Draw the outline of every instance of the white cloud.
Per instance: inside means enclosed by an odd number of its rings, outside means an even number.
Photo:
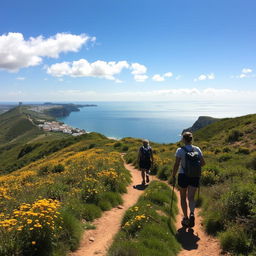
[[[42,61],[42,57],[58,58],[60,53],[64,52],[77,52],[80,48],[83,45],[90,41],[95,43],[96,37],[90,37],[84,34],[79,35],[75,35],[66,33],[59,33],[49,38],[45,38],[42,36],[35,37],[31,37],[26,41],[22,33],[8,33],[0,36],[0,69],[4,69],[10,71],[17,71],[22,68],[39,65]]]
[[[120,80],[116,79],[114,75],[120,74],[122,70],[126,68],[127,69],[129,68],[129,64],[125,61],[111,62],[107,62],[100,60],[94,61],[96,62],[90,63],[84,59],[79,59],[81,60],[70,62],[66,62],[58,63],[54,64],[47,68],[47,73],[53,76],[58,77],[66,76],[77,77],[93,77],[104,78],[110,80],[115,80],[116,82],[120,82]]]
[[[165,77],[172,77],[173,75],[173,73],[172,72],[168,72],[163,75]]]
[[[137,82],[145,82],[148,78],[147,74],[146,76],[147,68],[147,67],[141,64],[137,63],[133,63],[130,65],[130,69],[132,70],[131,74],[134,76],[134,80]]]
[[[248,77],[244,74],[240,74],[239,78],[243,78]]]
[[[131,73],[134,75],[141,75],[146,73],[147,71],[147,67],[138,63],[132,63],[130,67],[133,71]]]
[[[152,78],[152,80],[156,81],[157,82],[161,82],[165,80],[164,77],[160,76],[159,74],[155,74]]]
[[[152,77],[152,81],[153,80],[157,82],[161,82],[165,81],[165,78],[169,78],[173,76],[173,73],[172,72],[168,72],[162,75],[158,74],[156,74]]]
[[[148,79],[148,76],[146,75],[135,75],[134,78],[136,82],[143,82]]]
[[[243,71],[241,72],[246,74],[247,73],[251,73],[253,70],[249,68],[244,68],[241,70]]]
[[[16,80],[22,80],[20,81],[27,79],[24,77],[17,77]]]
[[[209,73],[211,74],[202,74],[198,76],[198,77],[194,79],[194,82],[207,80],[211,80],[215,79],[215,77],[214,73]]]
[[[179,75],[175,77],[175,80],[180,80],[181,76],[182,75]]]

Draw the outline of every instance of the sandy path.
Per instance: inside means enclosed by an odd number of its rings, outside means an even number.
[[[141,176],[139,171],[132,166],[128,164],[124,164],[125,168],[129,170],[132,176],[132,184],[127,187],[127,193],[122,196],[124,203],[120,209],[117,207],[103,213],[102,217],[96,219],[92,224],[96,226],[96,230],[88,230],[84,232],[80,247],[78,250],[69,254],[71,256],[81,256],[106,255],[108,247],[110,246],[116,233],[119,231],[120,227],[121,221],[127,209],[132,206],[136,203],[139,197],[143,192],[142,190],[135,189],[132,187],[141,183]],[[94,239],[94,241],[90,241],[90,237]]]
[[[206,234],[203,229],[202,222],[202,218],[199,214],[199,209],[195,209],[195,227],[192,229],[186,230],[182,227],[181,222],[183,217],[182,210],[180,205],[179,192],[175,191],[178,198],[178,203],[179,213],[177,216],[176,221],[177,237],[183,249],[178,255],[179,256],[216,256],[221,255],[221,251],[219,241],[213,237]]]

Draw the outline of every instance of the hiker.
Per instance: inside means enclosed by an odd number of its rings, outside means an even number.
[[[149,144],[149,141],[147,140],[143,140],[142,143],[142,145],[139,150],[138,155],[138,160],[139,168],[141,171],[142,181],[142,185],[145,185],[147,181],[148,184],[149,182],[149,174],[150,168],[153,164],[153,154],[152,149]]]
[[[175,155],[176,159],[175,163],[173,167],[173,181],[175,185],[176,179],[176,175],[178,171],[178,185],[180,193],[180,197],[182,210],[184,215],[183,219],[181,223],[183,227],[193,227],[195,224],[195,217],[194,213],[195,207],[195,199],[194,201],[196,190],[199,188],[201,172],[201,168],[205,163],[202,152],[200,148],[192,145],[193,136],[191,132],[186,132],[182,134],[182,140],[185,145],[182,147],[178,148]],[[189,204],[190,214],[188,219],[188,215],[187,198]]]

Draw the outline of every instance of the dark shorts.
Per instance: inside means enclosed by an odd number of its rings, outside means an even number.
[[[178,183],[179,187],[183,188],[187,188],[189,186],[195,187],[199,187],[199,185],[200,177],[188,177],[184,174],[180,173],[179,175],[178,173]]]
[[[144,162],[140,162],[139,164],[139,168],[142,169],[149,170],[151,166],[151,165],[150,161],[149,163],[145,162],[147,163]]]

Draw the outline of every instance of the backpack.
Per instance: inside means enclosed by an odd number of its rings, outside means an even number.
[[[146,148],[142,146],[140,149],[141,154],[140,155],[140,162],[143,163],[150,163],[150,162],[152,151],[151,147]]]
[[[185,175],[189,177],[200,177],[201,175],[201,164],[200,157],[198,152],[194,150],[194,148],[192,145],[192,151],[188,151],[185,146],[181,148],[186,152],[185,157],[185,167],[183,167]]]

